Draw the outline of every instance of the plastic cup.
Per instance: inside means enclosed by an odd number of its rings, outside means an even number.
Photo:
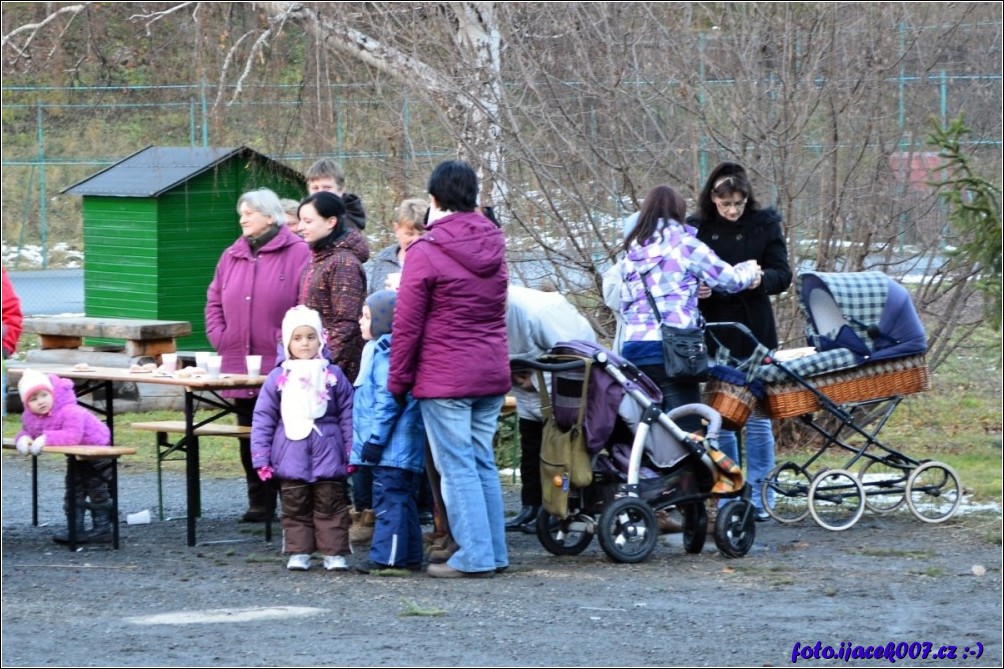
[[[139,512],[127,514],[126,520],[128,525],[147,524],[151,523],[151,515],[149,510],[145,509]]]
[[[259,377],[261,373],[262,355],[246,355],[247,376],[252,377]]]
[[[207,370],[209,378],[214,379],[220,378],[222,363],[222,356],[208,356],[206,371]]]
[[[177,354],[173,353],[165,353],[161,355],[161,360],[163,371],[170,373],[174,373],[177,369]]]
[[[208,370],[208,365],[209,359],[212,354],[208,352],[195,352],[195,363],[197,367],[203,370]]]

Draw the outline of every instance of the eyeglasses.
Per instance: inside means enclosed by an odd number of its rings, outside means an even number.
[[[718,207],[723,210],[727,210],[731,209],[742,210],[746,205],[748,199],[744,199],[730,202],[722,200],[716,200],[715,202]]]

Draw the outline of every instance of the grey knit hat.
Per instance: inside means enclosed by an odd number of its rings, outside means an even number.
[[[370,331],[374,340],[391,332],[393,319],[397,296],[396,291],[388,290],[381,290],[370,295],[365,302],[371,313]]]

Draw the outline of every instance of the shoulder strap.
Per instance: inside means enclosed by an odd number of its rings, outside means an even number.
[[[574,428],[580,429],[584,423],[588,393],[588,388],[593,360],[588,358],[582,358],[578,356],[549,356],[556,358],[563,358],[581,360],[585,363],[583,381],[579,407],[579,414]],[[541,403],[541,415],[545,422],[550,418],[553,412],[550,397],[543,374],[541,370],[537,370],[538,387]]]
[[[653,268],[644,273],[639,275],[642,281],[643,288],[645,292],[648,301],[659,323],[663,322],[662,316],[650,291],[647,282],[647,277],[654,267]]]

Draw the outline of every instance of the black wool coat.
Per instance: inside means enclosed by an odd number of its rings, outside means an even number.
[[[711,248],[723,260],[733,265],[746,260],[755,259],[764,272],[760,286],[731,295],[716,292],[710,297],[699,301],[699,309],[707,322],[735,321],[746,325],[761,343],[774,350],[778,345],[777,329],[769,297],[785,291],[791,285],[792,273],[789,263],[786,242],[781,228],[782,216],[774,207],[756,211],[746,211],[736,223],[717,216],[712,221],[705,221],[695,214],[688,217],[687,223],[697,228],[697,237]],[[735,330],[717,329],[714,334],[735,358],[745,359],[753,353],[754,344]],[[717,350],[716,343],[709,333],[709,346],[712,352]]]

